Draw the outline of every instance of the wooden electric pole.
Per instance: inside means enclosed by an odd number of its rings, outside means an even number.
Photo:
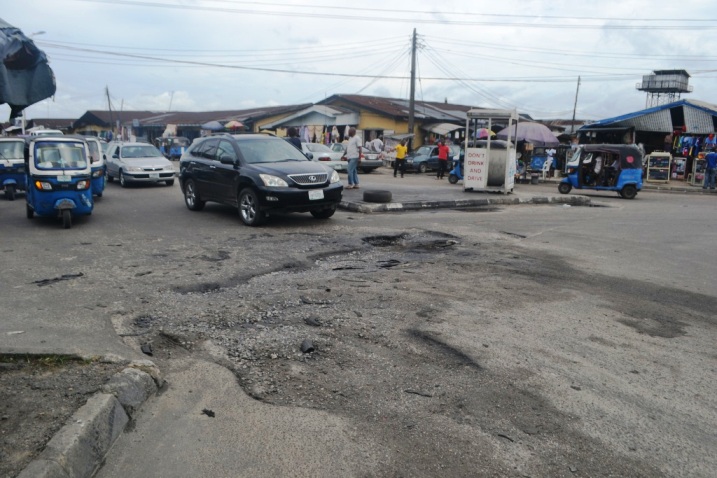
[[[416,69],[416,31],[415,27],[413,31],[412,42],[411,67],[410,94],[409,105],[408,133],[411,134],[414,132],[414,121],[415,99],[415,91]]]

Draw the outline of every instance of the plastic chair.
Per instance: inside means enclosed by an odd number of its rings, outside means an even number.
[[[552,158],[548,157],[543,164],[541,171],[542,182],[543,181],[545,181],[547,176],[550,171],[551,164],[552,162]]]

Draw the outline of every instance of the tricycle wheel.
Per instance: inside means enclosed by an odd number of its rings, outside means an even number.
[[[33,219],[34,215],[34,211],[33,210],[29,205],[30,204],[26,204],[26,217],[29,219]]]
[[[16,185],[11,184],[5,187],[5,196],[8,200],[13,201],[15,200],[16,191],[15,186]]]
[[[558,187],[558,191],[562,194],[567,194],[571,191],[572,187],[571,183],[565,182],[561,182]]]
[[[448,178],[449,183],[452,184],[457,184],[457,183],[459,179],[456,174],[450,174]]]
[[[633,199],[636,197],[637,193],[637,189],[634,185],[631,184],[624,186],[621,191],[621,194],[623,198],[628,199]]]
[[[62,215],[63,229],[67,229],[71,228],[71,212],[69,209],[65,209],[62,211]]]

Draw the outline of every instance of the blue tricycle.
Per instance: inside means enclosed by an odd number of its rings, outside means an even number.
[[[575,152],[566,166],[567,170],[566,176],[559,184],[558,189],[561,194],[568,194],[573,188],[608,191],[615,191],[622,197],[626,199],[634,199],[643,186],[642,175],[643,153],[636,145],[612,144],[592,144],[590,145],[581,145]]]
[[[91,187],[91,177],[92,171],[86,142],[81,139],[59,136],[40,136],[26,139],[24,154],[27,173],[26,213],[29,220],[36,216],[54,216],[61,218],[64,229],[71,228],[72,217],[76,215],[91,215],[94,205]]]
[[[23,150],[25,142],[23,138],[0,138],[0,190],[4,191],[5,198],[12,201],[16,198],[16,193],[20,190],[24,191],[26,186],[26,179],[24,157]]]

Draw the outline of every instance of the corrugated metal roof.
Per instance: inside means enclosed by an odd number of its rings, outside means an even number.
[[[654,107],[615,117],[605,119],[592,123],[580,129],[589,127],[592,131],[604,127],[634,127],[637,131],[652,132],[663,132],[668,133],[684,125],[673,125],[671,110],[678,108],[682,109],[687,131],[694,134],[707,134],[715,132],[713,117],[717,117],[717,105],[697,100],[681,100],[679,101]]]

